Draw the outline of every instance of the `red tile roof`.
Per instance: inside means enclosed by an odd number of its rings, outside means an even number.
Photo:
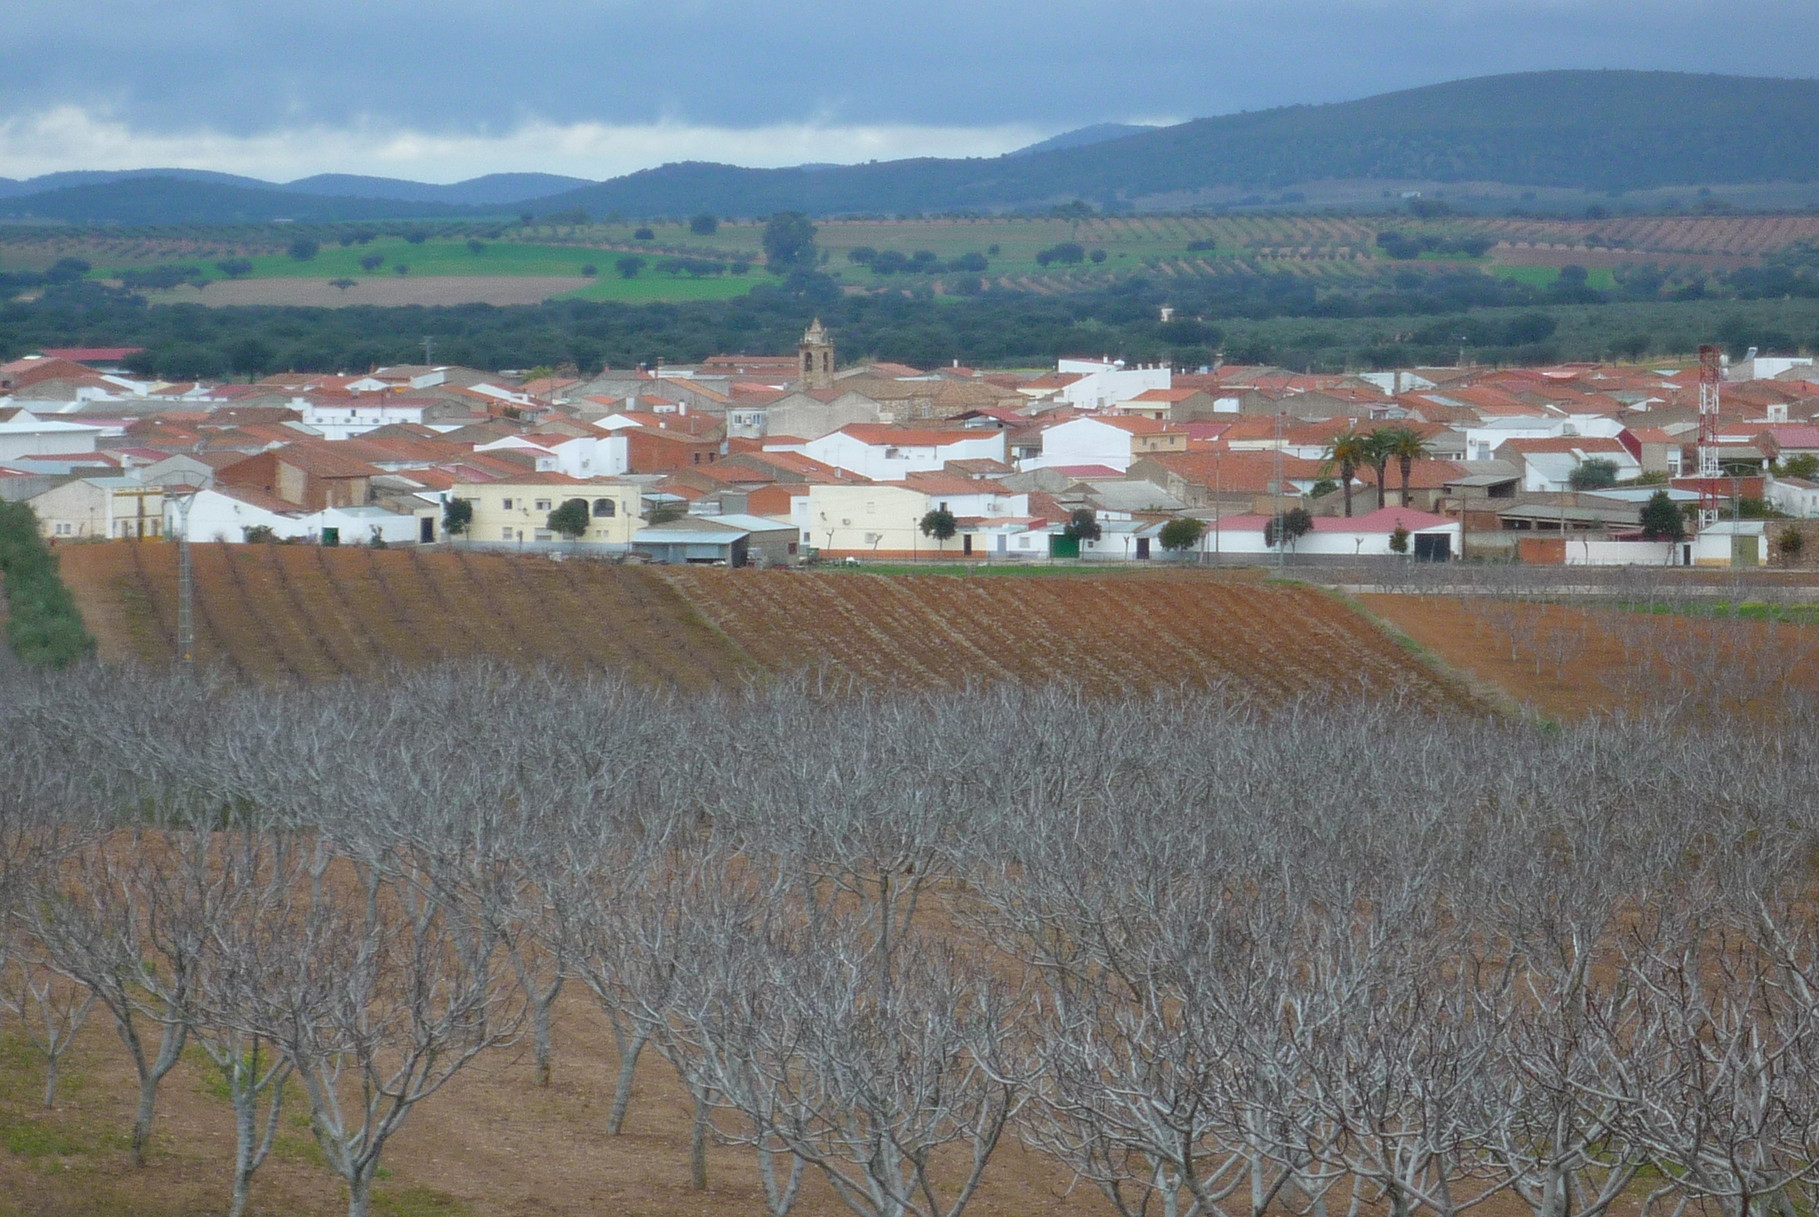
[[[839,432],[869,445],[920,446],[940,446],[968,440],[986,439],[995,433],[978,429],[946,429],[902,427],[891,424],[855,423],[841,428]]]
[[[76,348],[43,348],[39,353],[48,358],[61,359],[79,362],[119,362],[143,351],[143,347],[78,347]]]

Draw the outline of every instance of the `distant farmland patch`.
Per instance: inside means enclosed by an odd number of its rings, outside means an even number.
[[[212,281],[206,288],[180,287],[166,291],[145,293],[155,303],[198,303],[211,306],[266,305],[321,307],[487,304],[508,305],[534,304],[584,288],[589,280],[579,277],[529,276],[421,276],[413,275],[357,277],[352,286],[338,287],[328,280],[287,277]]]

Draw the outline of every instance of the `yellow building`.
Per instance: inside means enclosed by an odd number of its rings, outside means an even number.
[[[615,479],[582,480],[554,472],[533,472],[498,481],[479,483],[455,483],[449,497],[471,502],[474,514],[465,535],[472,541],[490,543],[563,540],[547,526],[549,514],[571,499],[581,499],[589,506],[589,530],[578,539],[584,543],[629,546],[633,534],[643,527],[641,487],[636,483]]]
[[[1027,532],[1034,522],[1028,518],[1028,494],[1011,492],[998,483],[935,472],[910,475],[904,483],[815,484],[797,501],[795,518],[803,545],[815,547],[824,558],[851,557],[898,560],[928,560],[940,557],[977,557],[1011,552],[1006,538]],[[955,517],[956,535],[943,543],[921,533],[920,526],[926,514],[943,509]]]

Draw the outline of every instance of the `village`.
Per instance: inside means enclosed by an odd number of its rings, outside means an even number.
[[[1750,356],[1723,366],[1702,444],[1700,367],[1595,365],[1519,368],[1448,367],[1326,376],[1232,363],[1187,371],[1101,359],[1063,359],[1048,373],[838,362],[834,337],[816,320],[793,355],[721,355],[690,365],[530,377],[432,365],[383,367],[361,375],[279,374],[251,383],[158,383],[123,373],[130,349],[50,349],[0,366],[0,500],[29,503],[52,545],[112,539],[390,546],[435,544],[669,563],[775,566],[812,562],[1326,563],[1406,555],[1410,560],[1725,567],[1798,562],[1804,520],[1819,516],[1819,374],[1810,358]],[[1666,530],[1644,517],[1665,496],[1686,523]]]

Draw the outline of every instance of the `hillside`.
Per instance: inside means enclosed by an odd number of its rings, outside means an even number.
[[[277,219],[324,222],[466,215],[470,210],[441,203],[333,196],[288,191],[280,187],[260,188],[200,179],[148,176],[87,183],[0,199],[0,219],[30,219],[143,226],[182,224],[265,224]]]
[[[1819,177],[1819,82],[1636,72],[1561,71],[1480,78],[1323,106],[1298,106],[1204,119],[1083,146],[988,159],[900,161],[807,173],[695,164],[672,165],[559,195],[555,204],[631,214],[681,214],[701,206],[747,215],[788,207],[816,213],[1014,208],[1079,196],[1106,205],[1209,190],[1262,190],[1330,180],[1481,182],[1606,190],[1636,190],[1675,184],[1809,181]]]
[[[1471,699],[1403,652],[1365,618],[1313,590],[1190,572],[1113,576],[890,577],[860,573],[644,568],[474,552],[198,544],[195,624],[198,660],[256,680],[328,679],[481,654],[512,661],[620,672],[640,681],[689,688],[735,685],[754,674],[804,674],[836,684],[951,689],[993,682],[1039,684],[1058,679],[1108,693],[1211,684],[1273,704],[1304,695],[1401,694],[1422,705],[1457,708]],[[62,548],[62,572],[109,662],[167,663],[175,641],[176,546],[108,543]]]
[[[1375,200],[1377,184],[1451,182],[1618,193],[1664,187],[1819,182],[1819,81],[1631,71],[1554,71],[1476,78],[1334,104],[1293,106],[1203,119],[1163,128],[1088,127],[996,158],[913,159],[857,165],[756,169],[709,163],[676,163],[550,194],[571,179],[531,174],[498,175],[443,187],[341,174],[261,189],[245,180],[184,170],[181,183],[164,177],[64,174],[36,183],[0,182],[0,215],[128,224],[264,222],[274,218],[359,220],[521,208],[541,214],[580,207],[596,215],[674,216],[709,210],[722,215],[759,216],[790,209],[822,215],[1028,208],[1081,197],[1104,206],[1168,207],[1223,203],[1314,183],[1356,182],[1355,198]]]

